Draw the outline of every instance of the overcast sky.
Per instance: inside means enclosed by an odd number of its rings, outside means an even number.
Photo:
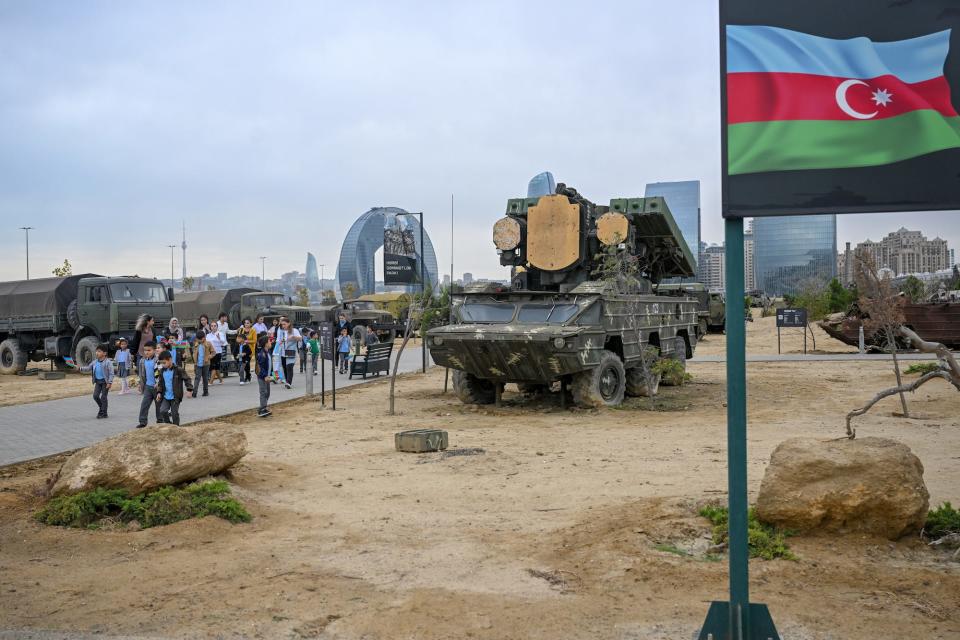
[[[718,52],[716,1],[563,3],[337,2],[0,2],[0,280],[24,276],[23,226],[31,225],[31,274],[39,278],[67,257],[78,272],[169,276],[171,244],[179,244],[181,220],[187,221],[188,272],[260,273],[259,255],[266,255],[268,277],[303,267],[309,250],[332,272],[347,228],[361,213],[378,204],[423,212],[444,273],[450,269],[450,195],[455,194],[455,273],[502,276],[489,232],[510,197],[524,196],[528,178],[545,169],[599,203],[618,196],[642,195],[646,182],[701,179],[704,239],[720,242]],[[960,216],[953,214],[884,215],[842,217],[838,241],[876,239],[904,224],[960,245]]]

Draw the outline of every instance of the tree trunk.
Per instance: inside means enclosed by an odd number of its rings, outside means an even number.
[[[892,356],[897,384],[897,388],[902,388],[903,384],[897,354],[897,348],[895,335],[891,329],[887,328],[885,331],[886,334],[888,347]],[[899,393],[904,417],[910,418],[907,402],[905,396],[905,392],[901,389]]]

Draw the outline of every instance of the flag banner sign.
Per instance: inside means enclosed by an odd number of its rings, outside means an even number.
[[[919,0],[878,4],[872,0],[781,0],[765,3],[748,0],[721,0],[721,81],[723,122],[723,215],[730,217],[803,214],[960,209],[960,4],[952,0]]]
[[[415,237],[412,225],[405,217],[397,216],[387,216],[384,229],[384,242],[383,246],[384,264],[384,285],[406,285],[415,284],[420,281]]]

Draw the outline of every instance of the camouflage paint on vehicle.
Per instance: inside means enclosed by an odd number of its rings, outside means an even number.
[[[554,195],[508,200],[506,217],[494,224],[494,241],[502,265],[513,267],[511,286],[480,284],[466,287],[463,293],[452,297],[454,323],[427,332],[430,353],[437,364],[457,370],[453,385],[464,402],[492,402],[495,389],[508,382],[542,387],[554,382],[571,383],[575,401],[590,406],[619,404],[630,385],[629,379],[652,364],[644,361],[650,345],[657,348],[661,357],[684,361],[694,353],[698,338],[698,300],[684,296],[658,296],[651,285],[666,277],[690,277],[695,264],[663,198],[628,198],[611,200],[609,206],[597,206],[566,185],[559,184]],[[602,274],[606,254],[635,266],[630,273]]]

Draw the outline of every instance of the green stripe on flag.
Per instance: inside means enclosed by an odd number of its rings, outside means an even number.
[[[728,126],[729,175],[774,171],[861,167],[883,165],[950,148],[960,147],[960,117],[946,117],[933,110],[918,110],[890,118],[860,121],[810,120],[771,121],[733,124]]]

